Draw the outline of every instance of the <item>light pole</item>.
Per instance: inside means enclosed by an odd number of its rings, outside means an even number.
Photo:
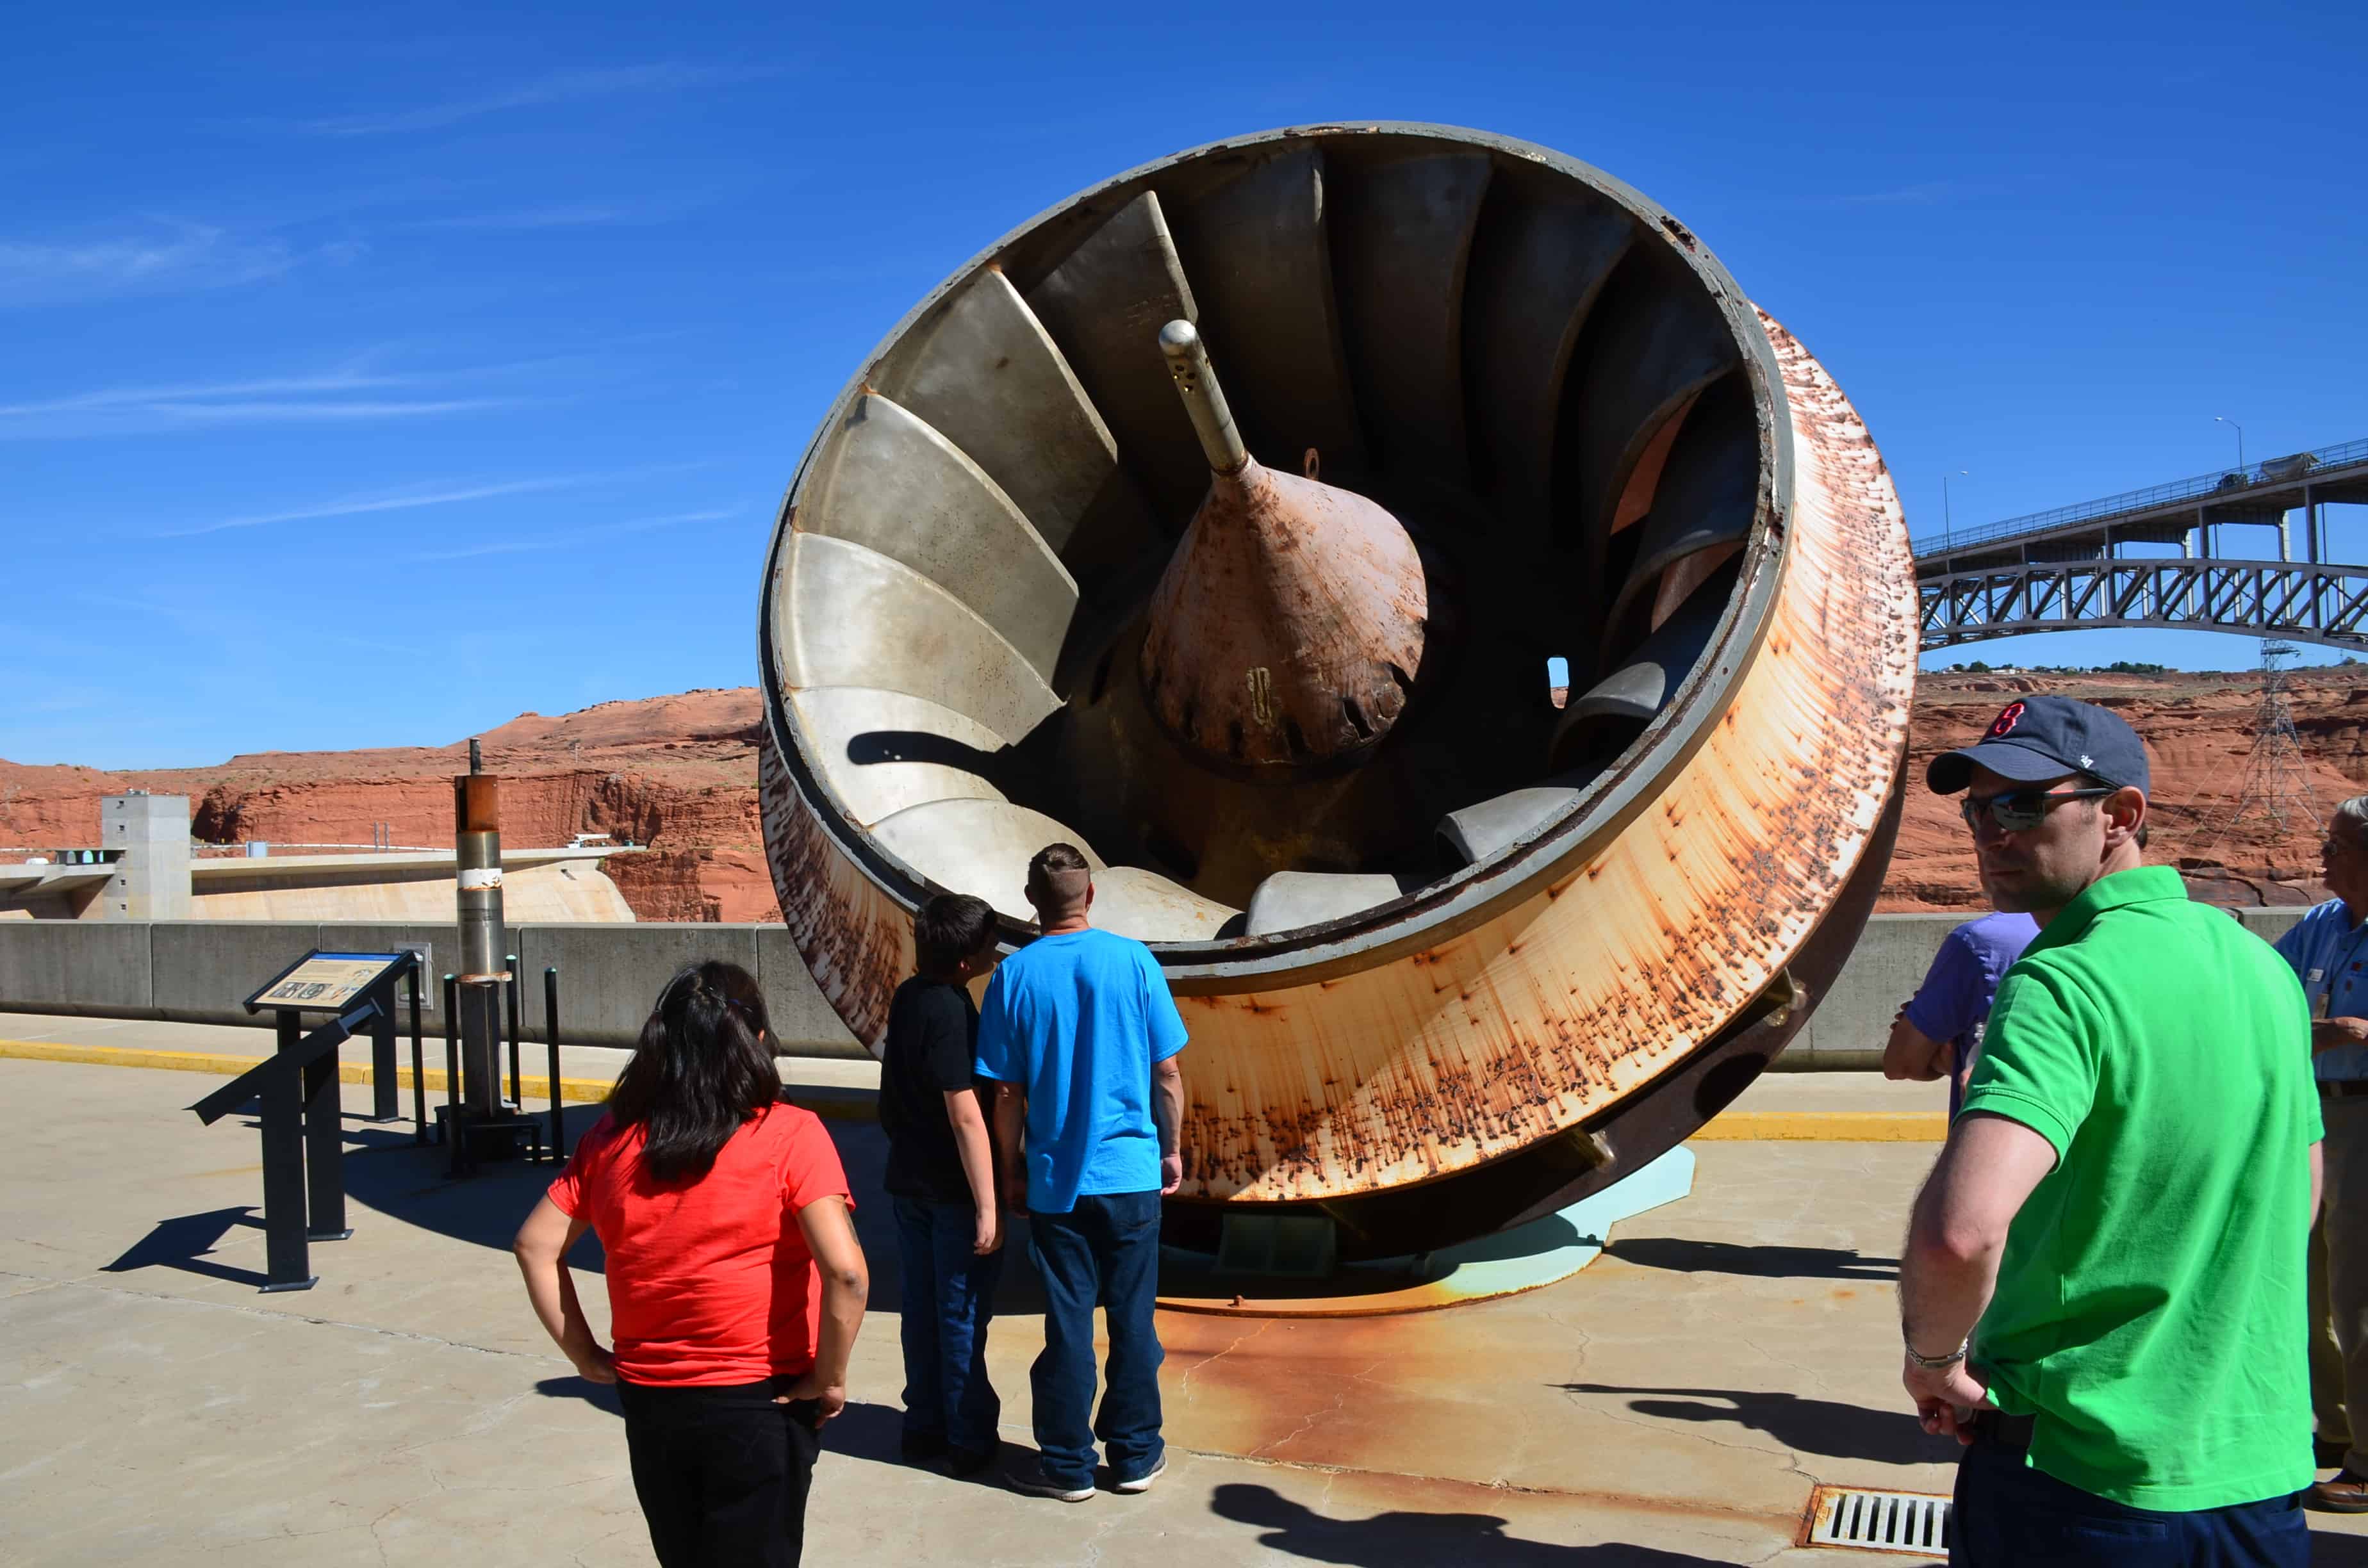
[[[1970,477],[1969,471],[1944,472],[1943,478],[1944,506],[1944,535],[1952,532],[1952,518],[1950,494],[1950,488],[1953,477]]]
[[[2241,473],[2245,470],[2243,428],[2240,424],[2225,416],[2214,416],[2215,422],[2228,424],[2236,431],[2237,447],[2238,461],[2238,470]]]

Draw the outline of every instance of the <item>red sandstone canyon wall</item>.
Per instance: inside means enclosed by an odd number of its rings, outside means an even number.
[[[564,844],[578,832],[605,832],[650,852],[610,858],[606,870],[643,921],[775,921],[780,916],[765,864],[754,780],[762,707],[751,687],[602,704],[552,719],[528,713],[481,736],[488,768],[504,776],[504,840],[518,846]],[[1911,736],[1913,789],[1880,909],[1890,913],[1980,907],[1967,837],[1954,807],[1921,789],[1922,768],[1934,753],[1975,738],[2003,703],[2033,691],[2055,691],[2116,707],[2149,741],[2156,766],[2151,858],[2181,866],[2201,896],[2238,904],[2316,900],[2316,823],[2293,823],[2282,838],[2259,816],[2229,835],[2221,831],[2244,779],[2259,705],[2258,676],[2244,673],[2116,676],[1929,673],[1919,683]],[[97,844],[99,799],[132,788],[191,797],[196,837],[211,842],[370,844],[374,824],[390,824],[393,844],[443,847],[451,838],[450,775],[466,769],[465,742],[443,747],[242,755],[214,767],[117,771],[0,763],[0,846],[40,848]],[[2368,787],[2368,667],[2341,666],[2295,674],[2292,703],[2311,789],[2321,810]]]

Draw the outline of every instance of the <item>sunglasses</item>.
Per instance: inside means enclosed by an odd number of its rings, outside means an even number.
[[[1961,812],[1968,828],[1978,831],[1981,817],[1987,812],[2003,832],[2029,831],[2043,824],[2053,802],[2108,796],[2119,792],[2114,788],[2087,788],[2062,791],[2027,790],[2006,792],[1981,800],[1969,798],[1961,803]]]

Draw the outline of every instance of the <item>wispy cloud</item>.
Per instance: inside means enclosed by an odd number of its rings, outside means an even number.
[[[444,562],[497,555],[511,554],[553,548],[548,541],[506,541],[475,546],[414,553],[399,559],[407,563]]]
[[[232,517],[191,528],[161,531],[149,537],[160,539],[186,538],[268,525],[438,506],[524,494],[581,487],[616,477],[609,474],[575,474],[494,483],[413,486],[395,490],[347,497],[295,508]]]
[[[520,210],[416,220],[399,225],[404,229],[427,231],[526,231],[655,222],[673,216],[671,211],[595,205],[560,205]]]
[[[503,112],[638,93],[663,93],[770,74],[767,69],[738,67],[706,67],[670,62],[634,66],[570,70],[552,73],[484,94],[403,110],[332,117],[303,122],[302,129],[322,136],[352,137],[427,131]]]
[[[72,438],[238,424],[314,423],[418,418],[523,406],[539,400],[517,392],[482,390],[486,383],[541,385],[563,370],[580,382],[586,362],[581,356],[436,369],[397,371],[368,369],[373,355],[322,372],[193,383],[132,384],[0,404],[0,438]],[[406,391],[421,396],[391,396]]]
[[[1969,187],[1953,180],[1914,184],[1882,190],[1838,195],[1827,198],[1819,205],[1843,207],[1892,206],[1930,206],[1967,194]]]
[[[474,399],[349,401],[338,402],[266,402],[151,404],[152,411],[165,417],[195,423],[248,423],[323,422],[393,419],[438,415],[517,407],[529,400],[512,398],[478,398]]]
[[[213,383],[174,383],[108,388],[15,404],[0,404],[0,418],[144,407],[160,403],[193,399],[326,393],[385,388],[411,383],[410,376],[337,371],[315,375],[267,378]]]
[[[211,290],[264,281],[313,261],[347,262],[363,252],[359,243],[341,241],[302,250],[269,233],[241,234],[218,226],[161,222],[139,234],[76,240],[0,239],[0,308],[82,302],[137,293]]]
[[[417,553],[401,558],[407,562],[435,562],[579,547],[588,541],[698,522],[719,520],[741,514],[734,508],[723,508],[675,513],[571,528],[567,533]]]

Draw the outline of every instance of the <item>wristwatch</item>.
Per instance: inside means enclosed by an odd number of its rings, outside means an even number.
[[[1968,1351],[1969,1340],[1963,1342],[1952,1351],[1943,1356],[1930,1357],[1920,1353],[1911,1341],[1904,1341],[1906,1358],[1909,1362],[1922,1369],[1941,1370],[1956,1365],[1965,1359]]]

